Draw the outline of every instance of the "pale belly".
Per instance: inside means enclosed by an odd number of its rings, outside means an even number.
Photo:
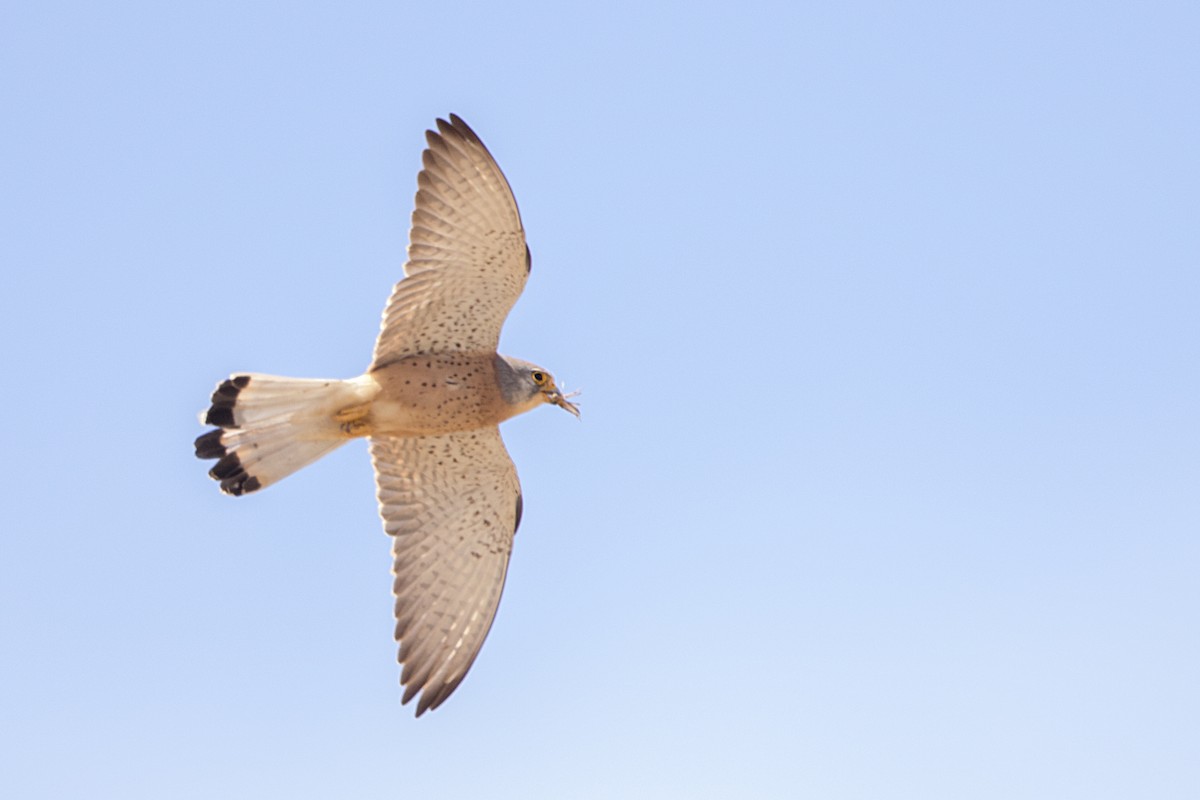
[[[501,399],[490,360],[462,356],[413,356],[369,373],[379,387],[363,419],[364,428],[352,435],[384,435],[407,436],[443,434],[497,424],[509,415]]]

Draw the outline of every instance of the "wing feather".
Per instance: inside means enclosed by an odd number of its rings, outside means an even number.
[[[443,702],[462,681],[482,646],[499,606],[517,521],[520,488],[515,468],[495,427],[443,435],[410,438],[372,437],[370,445],[384,530],[393,537],[395,613],[405,704],[418,695],[417,716]]]
[[[528,274],[527,250],[519,210],[505,176],[477,135],[456,115],[437,121],[437,131],[428,131],[411,222],[406,277],[397,284],[386,307],[373,358],[372,369],[403,355],[440,352],[495,352],[504,320],[522,291]]]

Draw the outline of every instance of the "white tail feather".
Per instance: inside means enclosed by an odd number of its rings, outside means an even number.
[[[202,422],[219,427],[195,440],[197,457],[219,459],[209,475],[221,482],[221,491],[236,495],[252,492],[278,481],[335,449],[350,439],[335,418],[340,411],[370,401],[373,386],[362,379],[352,380],[297,379],[257,374],[238,374],[219,384],[212,396],[212,405],[202,416]]]

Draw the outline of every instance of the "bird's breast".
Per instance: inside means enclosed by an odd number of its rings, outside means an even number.
[[[370,414],[372,432],[387,435],[432,435],[472,429],[495,424],[505,418],[505,404],[501,398],[491,356],[449,355],[406,356],[373,370],[369,374],[380,384],[380,392],[373,402]]]

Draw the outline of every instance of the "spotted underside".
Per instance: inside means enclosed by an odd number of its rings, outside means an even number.
[[[438,120],[438,132],[428,132],[412,217],[405,279],[397,284],[386,307],[372,362],[373,368],[402,355],[442,352],[496,352],[501,327],[524,287],[530,268],[530,258],[516,201],[502,171],[475,133],[458,117],[452,114],[449,122]]]
[[[196,456],[216,461],[209,473],[227,494],[242,495],[268,486],[355,437],[368,437],[383,525],[392,542],[396,629],[404,703],[415,700],[417,716],[442,704],[463,680],[479,652],[495,617],[523,504],[516,470],[499,435],[498,422],[550,401],[576,413],[540,366],[496,354],[502,324],[527,283],[531,259],[517,205],[505,176],[477,135],[456,115],[428,132],[412,217],[405,273],[388,300],[368,371],[349,380],[292,379],[255,373],[235,375],[218,385],[201,420],[215,428],[195,440]]]
[[[377,495],[386,532],[394,537],[393,562],[396,628],[405,704],[420,692],[416,714],[438,707],[462,681],[484,642],[498,607],[522,505],[518,476],[496,427],[443,435],[411,438],[371,437],[370,450],[376,474]]]

